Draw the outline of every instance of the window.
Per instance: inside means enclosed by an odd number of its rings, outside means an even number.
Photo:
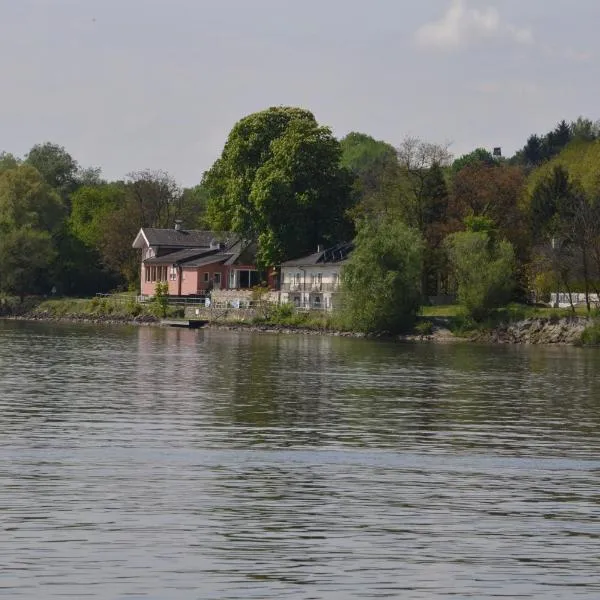
[[[174,264],[170,269],[170,279],[171,281],[175,281],[177,278],[177,270]]]
[[[203,275],[203,281],[208,284],[210,276],[208,272],[205,272]]]
[[[214,280],[215,284],[216,284],[220,285],[221,281],[221,273],[214,273]]]
[[[147,266],[145,268],[145,282],[150,282],[150,278],[151,276],[150,272],[150,268],[151,267]]]

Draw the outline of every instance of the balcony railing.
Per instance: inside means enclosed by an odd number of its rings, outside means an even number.
[[[315,282],[313,283],[309,282],[307,283],[283,283],[281,286],[281,291],[286,292],[312,292],[316,293],[321,292],[333,292],[337,291],[341,288],[338,283],[333,283],[325,282],[319,283]]]

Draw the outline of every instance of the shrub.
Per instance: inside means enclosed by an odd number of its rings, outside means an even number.
[[[580,344],[587,346],[596,346],[600,345],[600,322],[596,321],[582,331],[580,339]]]
[[[420,321],[415,327],[415,333],[423,337],[430,336],[433,332],[433,323],[430,321]]]
[[[413,324],[420,305],[421,296],[420,292],[423,244],[422,238],[418,231],[391,217],[384,217],[375,222],[366,222],[361,225],[355,241],[355,248],[344,268],[342,276],[344,296],[344,319],[356,330],[368,332],[388,332],[393,333],[409,331]]]
[[[476,321],[483,321],[496,308],[503,306],[509,301],[515,285],[514,275],[515,267],[514,249],[508,241],[497,241],[493,235],[484,231],[465,231],[452,234],[446,240],[450,260],[458,286],[458,298],[460,303],[466,310],[468,315]]]

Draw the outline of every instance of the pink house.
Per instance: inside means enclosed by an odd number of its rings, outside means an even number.
[[[212,289],[248,289],[258,285],[262,282],[260,274],[254,263],[256,248],[254,244],[242,241],[236,234],[225,232],[183,230],[178,222],[174,229],[141,228],[133,243],[133,247],[141,250],[140,287],[142,296],[153,296],[157,282],[167,282],[170,296],[202,296]],[[269,276],[268,285],[274,283]]]

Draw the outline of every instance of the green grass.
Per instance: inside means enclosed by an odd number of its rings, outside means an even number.
[[[112,296],[98,296],[91,298],[67,298],[69,297],[47,299],[36,297],[27,297],[22,305],[17,298],[3,298],[4,315],[58,318],[103,318],[110,317],[121,320],[126,319],[133,319],[140,316],[158,316],[158,307],[155,303],[139,304],[134,294],[119,294]],[[181,308],[170,307],[167,316],[180,316]]]
[[[596,320],[591,324],[582,332],[579,342],[579,345],[586,346],[600,346],[600,321]]]

